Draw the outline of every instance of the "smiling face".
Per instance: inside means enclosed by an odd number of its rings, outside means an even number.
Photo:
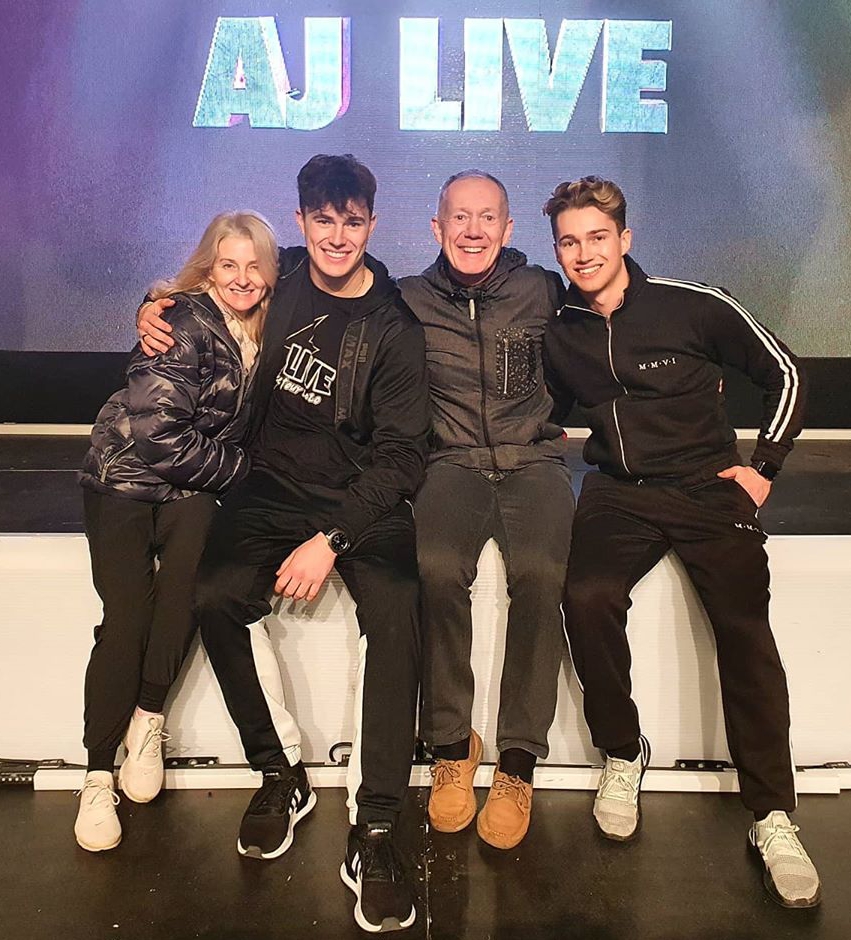
[[[624,256],[631,247],[631,233],[628,228],[618,232],[616,221],[595,206],[566,209],[559,213],[554,223],[555,249],[556,258],[570,282],[576,286],[593,308],[604,310],[614,302],[618,303],[629,282]]]
[[[226,236],[219,241],[215,260],[209,275],[211,285],[210,292],[214,297],[237,315],[245,315],[260,303],[270,288],[265,282],[261,273],[255,246],[251,238],[243,236]]]
[[[356,289],[363,280],[364,257],[367,244],[376,224],[376,217],[370,214],[366,203],[350,200],[344,213],[338,212],[330,203],[319,209],[306,209],[296,211],[296,218],[303,235],[310,260],[311,278],[318,287],[332,293],[346,293],[349,288]]]
[[[464,177],[453,182],[444,192],[438,208],[438,216],[432,219],[432,230],[450,266],[453,278],[463,285],[472,286],[485,280],[495,267],[502,248],[509,243],[514,221],[509,218],[507,202],[500,188],[491,180],[479,177]]]

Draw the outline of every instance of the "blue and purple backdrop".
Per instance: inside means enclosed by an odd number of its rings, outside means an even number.
[[[3,119],[0,149],[0,348],[16,351],[121,351],[134,343],[133,310],[149,282],[175,271],[214,214],[226,208],[254,208],[272,220],[284,245],[296,241],[294,175],[313,153],[353,152],[373,169],[380,183],[373,251],[398,276],[421,270],[437,253],[429,224],[441,180],[473,165],[497,174],[508,187],[515,224],[514,243],[536,262],[553,266],[551,238],[540,207],[557,182],[593,172],[619,181],[628,196],[635,258],[652,273],[723,284],[804,357],[851,356],[846,308],[851,291],[851,7],[843,0],[684,0],[490,1],[458,0],[303,0],[65,0],[4,0],[0,16]]]

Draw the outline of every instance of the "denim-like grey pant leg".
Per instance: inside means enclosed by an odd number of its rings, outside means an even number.
[[[500,751],[513,747],[522,748],[542,759],[548,755],[547,735],[555,714],[559,670],[566,648],[562,602],[570,545],[575,501],[566,467],[559,462],[539,462],[511,473],[496,486],[499,529],[495,535],[504,559],[510,600],[497,729],[497,746]]]
[[[543,758],[547,753],[547,733],[554,716],[558,671],[564,646],[561,598],[569,549],[574,500],[567,468],[557,461],[543,461],[520,470],[492,475],[447,464],[433,464],[417,499],[415,512],[423,610],[424,652],[423,703],[420,732],[429,745],[450,744],[469,736],[474,687],[470,658],[472,636],[470,594],[479,555],[488,538],[496,538],[505,561],[511,603],[502,678],[497,743],[499,748],[521,747]]]

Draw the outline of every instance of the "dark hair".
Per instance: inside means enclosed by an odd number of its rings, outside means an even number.
[[[316,154],[299,171],[297,179],[299,205],[302,212],[321,209],[330,204],[339,214],[345,214],[351,202],[366,204],[370,216],[372,216],[377,183],[371,171],[351,154],[337,155]]]
[[[442,204],[448,189],[455,181],[466,179],[482,179],[487,180],[495,184],[499,189],[505,204],[506,213],[509,213],[509,201],[506,188],[500,180],[491,174],[477,169],[465,169],[449,177],[441,186],[438,194],[437,207],[437,214],[440,215]]]
[[[575,181],[564,181],[556,187],[551,197],[543,207],[543,213],[549,216],[554,237],[556,237],[556,229],[557,219],[561,212],[570,209],[577,209],[593,206],[609,217],[615,222],[619,235],[626,227],[626,200],[622,191],[614,182],[595,176],[587,176]]]

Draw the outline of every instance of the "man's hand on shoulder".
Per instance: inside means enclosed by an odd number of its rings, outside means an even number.
[[[174,340],[170,335],[172,331],[171,325],[161,318],[163,311],[176,303],[172,298],[161,298],[160,300],[144,303],[137,312],[137,330],[142,350],[148,357],[167,352],[174,344]]]
[[[722,471],[716,475],[720,478],[734,481],[746,491],[757,507],[761,507],[769,496],[772,485],[770,481],[758,473],[753,467],[736,465]]]
[[[294,550],[284,561],[276,572],[278,576],[274,588],[275,593],[294,599],[310,601],[314,600],[333,567],[337,557],[330,547],[324,534],[320,532]]]

